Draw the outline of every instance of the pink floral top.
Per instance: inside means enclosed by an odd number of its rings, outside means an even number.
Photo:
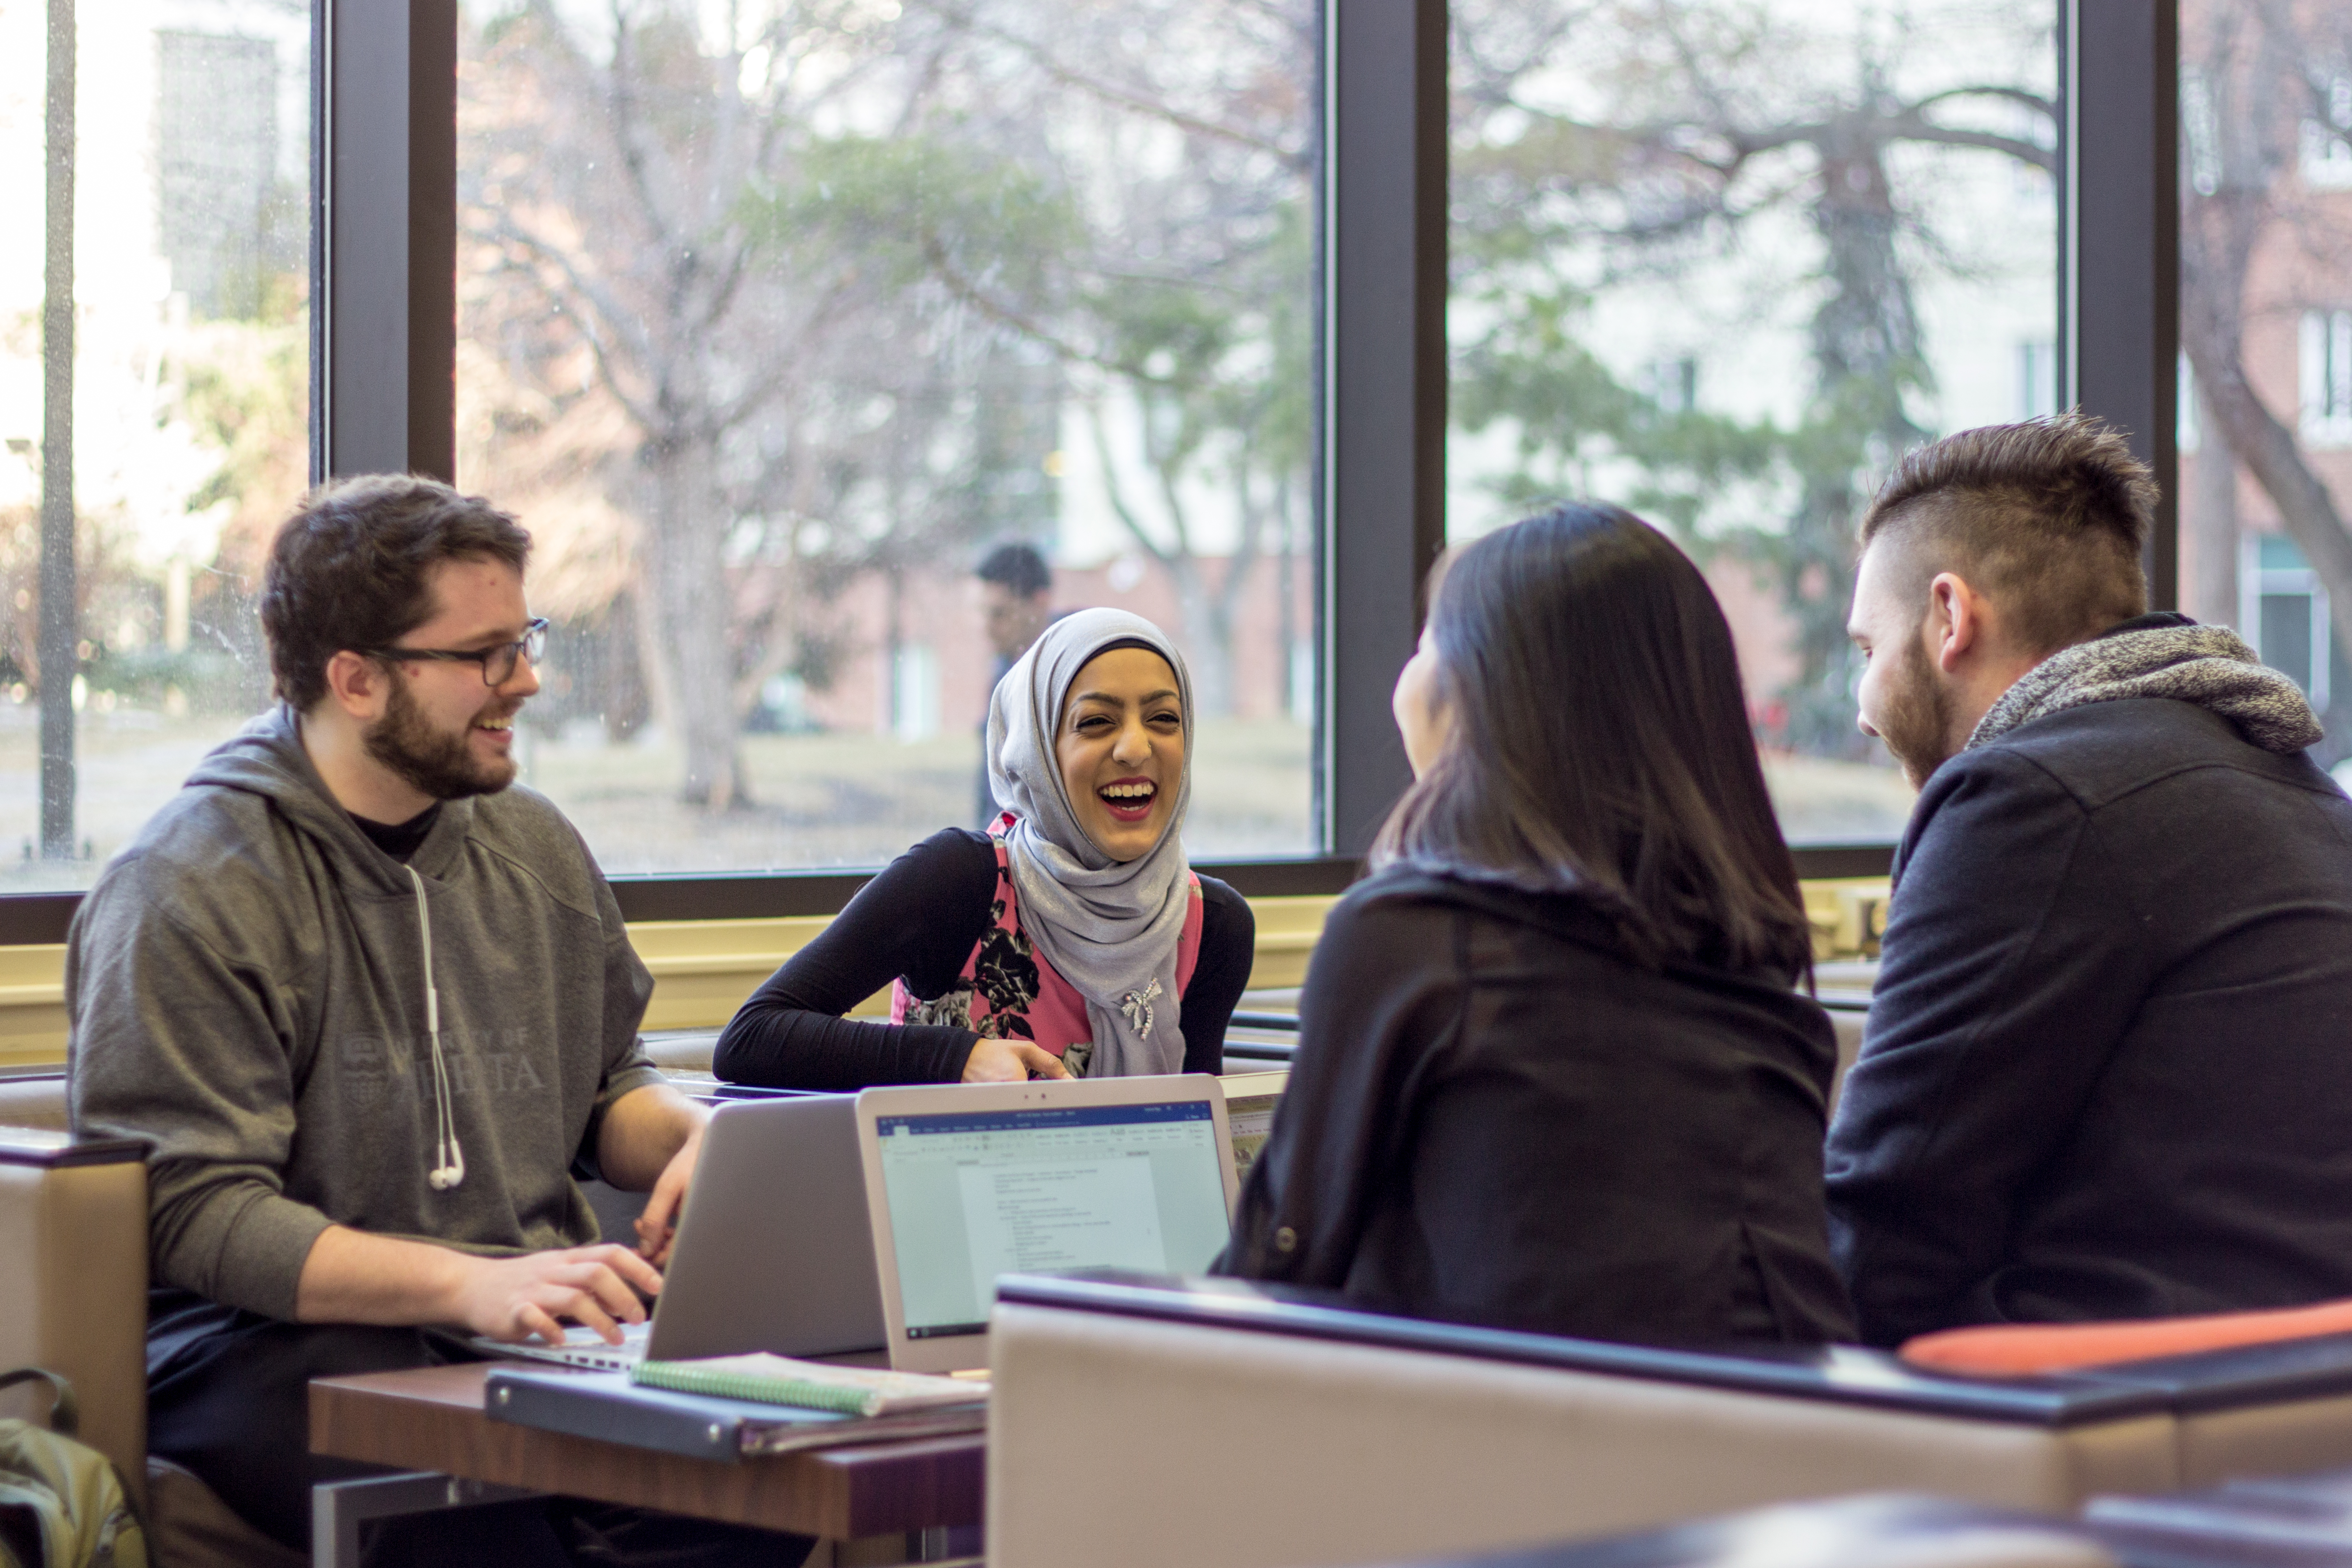
[[[891,1021],[895,1024],[945,1025],[970,1030],[984,1038],[1025,1040],[1061,1058],[1073,1076],[1085,1076],[1094,1045],[1085,998],[1041,956],[1020,927],[1016,893],[1003,837],[1010,814],[992,825],[998,872],[989,923],[957,979],[940,998],[927,1001],[913,996],[902,977],[893,981]],[[1180,997],[1188,986],[1197,965],[1205,908],[1197,875],[1193,875],[1177,956],[1177,984]]]

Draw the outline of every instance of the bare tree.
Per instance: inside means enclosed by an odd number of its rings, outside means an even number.
[[[2054,171],[2053,138],[1998,124],[2019,114],[2046,131],[2055,107],[2039,93],[1997,78],[1906,93],[1893,87],[1905,51],[1919,46],[1899,30],[1855,60],[1844,80],[1822,75],[1820,42],[1743,11],[1660,1],[1631,5],[1512,3],[1457,6],[1456,47],[1457,203],[1465,209],[1456,289],[1486,289],[1500,324],[1465,355],[1462,409],[1475,423],[1517,417],[1535,446],[1598,444],[1646,472],[1669,517],[1689,518],[1695,491],[1774,468],[1793,482],[1782,526],[1745,536],[1774,570],[1796,626],[1800,673],[1787,693],[1787,741],[1829,754],[1855,749],[1844,617],[1852,582],[1853,528],[1871,470],[1926,434],[1910,415],[1911,398],[1935,390],[1913,298],[1918,259],[1943,245],[1898,199],[1889,162],[1905,147],[1980,149]],[[1748,427],[1661,405],[1652,393],[1622,385],[1569,340],[1568,319],[1612,282],[1680,277],[1736,249],[1761,218],[1800,211],[1821,246],[1810,338],[1813,386],[1794,428]],[[1572,41],[1577,65],[1604,80],[1605,99],[1574,114],[1547,105],[1543,89]],[[1533,366],[1524,336],[1530,306],[1551,319],[1552,352],[1575,384]],[[1503,366],[1523,371],[1516,391]]]
[[[634,523],[634,624],[656,715],[686,742],[685,795],[717,810],[747,799],[736,731],[764,682],[787,668],[819,676],[842,649],[826,605],[863,574],[897,585],[980,538],[1049,531],[1055,505],[1041,473],[1076,374],[1138,407],[1156,517],[1121,511],[1177,583],[1209,708],[1225,706],[1235,615],[1270,517],[1286,516],[1305,484],[1312,14],[1297,1],[1132,8],[741,0],[714,41],[708,7],[677,0],[615,0],[593,28],[551,0],[522,0],[480,37],[467,78],[467,338],[497,361],[500,449],[576,487],[582,472]],[[1194,512],[1219,489],[1235,500],[1238,550],[1213,570]]]
[[[661,6],[613,5],[601,35],[578,34],[548,0],[531,0],[488,37],[467,118],[476,143],[464,162],[477,182],[463,193],[467,232],[492,258],[476,328],[506,338],[513,358],[565,359],[575,338],[585,342],[598,389],[621,406],[637,434],[633,465],[606,477],[640,497],[645,556],[634,618],[657,716],[686,747],[685,798],[719,810],[747,799],[736,742],[733,661],[718,482],[721,444],[778,392],[814,311],[752,308],[754,246],[737,211],[749,183],[773,172],[782,140],[777,121],[753,114],[740,90],[741,57],[703,52],[691,17]],[[760,364],[740,350],[754,315],[769,343]]]
[[[1045,150],[1059,188],[1071,192],[1076,247],[1066,254],[1066,288],[1050,317],[1024,313],[973,287],[972,298],[1051,349],[1085,387],[1087,416],[1111,509],[1133,544],[1166,573],[1176,591],[1202,710],[1226,712],[1234,705],[1236,619],[1274,518],[1303,505],[1310,448],[1311,220],[1319,120],[1312,109],[1318,47],[1315,7],[1294,0],[1231,0],[1212,6],[1179,0],[1112,8],[936,0],[936,15],[993,54],[1035,104],[1052,103]],[[1129,486],[1129,460],[1111,424],[1131,419],[1143,484]],[[1229,508],[1230,534],[1200,516]]]
[[[2352,197],[2305,189],[2299,166],[2306,135],[2345,135],[2334,100],[2337,83],[2352,76],[2352,22],[2341,6],[2283,0],[2232,5],[2196,0],[2183,7],[2182,339],[2206,415],[2202,464],[2243,465],[2275,507],[2282,523],[2327,589],[2338,640],[2352,647],[2352,538],[2341,508],[2308,459],[2291,423],[2265,405],[2249,379],[2245,338],[2256,312],[2294,313],[2301,305],[2336,302],[2307,298],[2309,277],[2342,276],[2343,256],[2352,253]],[[2258,294],[2256,263],[2268,247],[2289,279]]]
[[[987,523],[969,495],[1006,460],[973,456],[992,349],[1010,337],[930,277],[928,245],[982,276],[1000,276],[1010,235],[1037,204],[1001,210],[1009,187],[992,160],[924,135],[924,116],[938,100],[940,30],[918,26],[879,37],[850,0],[730,16],[730,33],[713,48],[696,7],[666,0],[617,0],[597,30],[582,29],[548,0],[530,0],[484,35],[469,78],[467,234],[478,258],[467,302],[469,340],[491,346],[516,396],[499,436],[511,452],[540,443],[554,470],[596,469],[595,483],[637,521],[633,625],[657,717],[685,744],[684,798],[719,810],[749,800],[736,737],[766,678],[804,658],[814,634],[807,588],[869,570],[891,572]],[[556,432],[567,423],[594,424],[590,400],[616,407],[627,434],[596,449]],[[882,109],[898,133],[877,138],[818,127]]]

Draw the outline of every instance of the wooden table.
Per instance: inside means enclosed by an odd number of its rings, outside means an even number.
[[[978,1522],[982,1517],[984,1438],[977,1434],[721,1461],[691,1458],[491,1420],[483,1408],[488,1363],[312,1380],[310,1390],[310,1448],[321,1455],[838,1540],[896,1534]]]

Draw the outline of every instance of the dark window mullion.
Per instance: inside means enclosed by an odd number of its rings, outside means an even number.
[[[2178,604],[2178,412],[2179,208],[2178,162],[2179,23],[2176,5],[2145,0],[2061,0],[2065,108],[2062,192],[2062,341],[2067,345],[2062,402],[2077,404],[2128,432],[2134,453],[2152,466],[2162,493],[2146,561],[2154,608]]]
[[[1420,585],[1444,545],[1447,164],[1446,8],[1442,0],[1352,0],[1327,5],[1326,237],[1326,544],[1324,680],[1326,843],[1339,856],[1362,856],[1411,774],[1389,709],[1392,683],[1418,637]]]
[[[446,474],[454,430],[453,395],[446,386],[454,365],[455,93],[456,0],[317,0],[320,99],[314,132],[319,178],[314,248],[313,478],[415,468]],[[446,156],[446,171],[419,166]],[[428,245],[441,253],[426,263]]]

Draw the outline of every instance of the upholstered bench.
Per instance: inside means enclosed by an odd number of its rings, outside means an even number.
[[[1446,1561],[1388,1565],[1391,1568],[2187,1568],[2187,1563],[2119,1553],[2095,1525],[1917,1494],[1866,1494],[1831,1500],[1783,1504],[1682,1523],[1654,1531]],[[2302,1568],[2244,1557],[2242,1568]],[[2218,1558],[2196,1568],[2238,1568],[2229,1558]]]
[[[0,1077],[0,1126],[65,1132],[68,1127],[66,1080],[62,1070],[11,1073]]]
[[[2075,1373],[1990,1381],[1923,1371],[1882,1353],[1843,1347],[1758,1354],[1672,1351],[1489,1330],[1361,1312],[1328,1296],[1239,1282],[1108,1274],[1005,1277],[992,1320],[987,1556],[993,1568],[1061,1568],[1115,1561],[1139,1568],[1290,1568],[1403,1560],[1596,1536],[1763,1504],[1869,1490],[1928,1491],[1982,1504],[2063,1514],[2096,1493],[2158,1493],[2244,1476],[2352,1463],[2352,1338]]]

